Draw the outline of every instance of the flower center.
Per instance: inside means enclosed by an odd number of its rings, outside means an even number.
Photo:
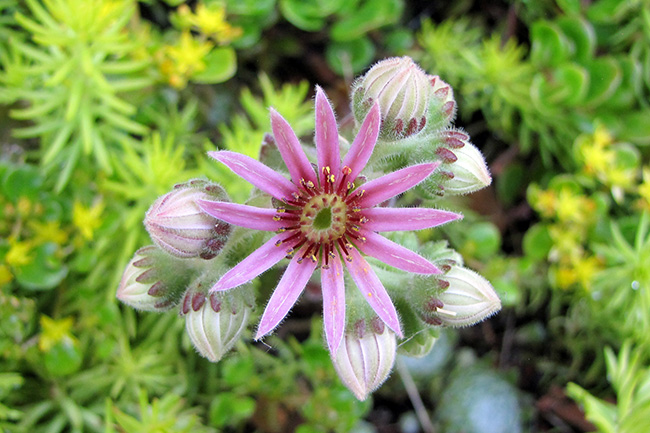
[[[317,243],[332,242],[343,236],[346,230],[347,219],[347,205],[338,195],[330,193],[321,193],[311,198],[304,206],[300,219],[300,223],[301,231],[308,241]]]

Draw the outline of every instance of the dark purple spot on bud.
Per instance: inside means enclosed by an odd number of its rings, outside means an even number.
[[[440,268],[442,271],[446,273],[447,272],[450,270],[451,270],[451,265],[445,264],[443,265],[441,265]]]
[[[435,96],[441,99],[445,99],[448,97],[450,90],[450,88],[448,87],[443,87],[435,91]]]
[[[454,116],[453,115],[455,107],[455,102],[453,101],[448,101],[443,105],[442,110],[446,115],[448,117]]]
[[[440,173],[442,176],[448,179],[453,179],[455,176],[453,172],[444,170],[441,170]]]
[[[451,130],[447,130],[443,132],[443,136],[450,138],[455,138],[462,141],[468,141],[470,137],[465,133],[461,131],[453,129]]]
[[[205,294],[201,292],[196,292],[192,298],[191,303],[192,308],[194,311],[198,311],[204,304],[206,299]]]
[[[150,268],[145,271],[138,276],[135,280],[136,282],[146,284],[151,283],[155,283],[158,279],[158,273],[157,269],[153,268]]]
[[[421,316],[422,320],[426,323],[433,326],[439,326],[443,323],[441,319],[436,316],[424,315]]]
[[[435,87],[436,83],[436,80],[440,77],[435,76],[431,76],[430,83],[433,86],[431,87]]]
[[[374,99],[371,97],[369,97],[363,102],[364,108],[368,108],[368,109],[372,107],[374,103]]]
[[[215,233],[222,236],[229,236],[232,230],[232,226],[226,222],[220,221],[215,224],[214,229]]]
[[[166,290],[166,286],[163,282],[159,281],[158,281],[152,285],[149,289],[147,293],[149,295],[155,297],[162,296]]]
[[[413,133],[417,132],[418,123],[416,119],[415,118],[411,118],[409,121],[408,126],[405,133],[407,136],[410,135],[415,134]]]
[[[221,311],[222,305],[221,301],[220,301],[214,293],[212,294],[211,294],[209,299],[211,308],[215,313],[219,313]]]
[[[383,333],[385,329],[385,325],[383,321],[378,317],[376,317],[371,320],[371,327],[374,333],[378,334],[379,335],[383,334]]]
[[[172,305],[173,305],[173,299],[167,299],[162,301],[161,301],[154,304],[154,308],[159,309],[166,309]]]
[[[453,137],[449,137],[445,139],[445,143],[451,148],[457,149],[461,148],[465,146],[465,142]]]
[[[141,268],[145,268],[153,266],[156,260],[152,257],[144,257],[134,262],[133,261],[133,266],[136,267]]]
[[[401,119],[397,119],[395,122],[394,131],[395,133],[400,134],[402,133],[404,126],[403,122]]]
[[[442,147],[441,147],[436,150],[436,154],[441,158],[444,163],[452,163],[457,161],[457,158],[455,154],[450,150],[446,148]]]
[[[420,121],[419,128],[419,130],[421,130],[425,127],[426,123],[426,117],[422,117]]]
[[[449,281],[440,279],[437,283],[438,283],[438,287],[441,289],[446,290],[450,285]]]
[[[191,306],[191,300],[192,296],[191,292],[188,291],[185,295],[182,305],[181,309],[181,313],[184,315],[188,314],[190,310]]]
[[[429,312],[434,312],[438,310],[436,309],[442,308],[444,307],[444,303],[440,300],[432,297],[425,303],[424,308],[425,310]]]
[[[360,339],[364,337],[366,330],[366,325],[364,320],[358,320],[354,325],[354,332],[356,336],[356,337]]]

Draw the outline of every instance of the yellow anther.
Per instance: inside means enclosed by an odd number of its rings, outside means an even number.
[[[281,219],[282,218],[278,215],[275,215],[273,218],[274,221],[280,221]]]
[[[344,166],[342,169],[343,174],[347,175],[351,174],[352,171],[350,167],[348,166]]]

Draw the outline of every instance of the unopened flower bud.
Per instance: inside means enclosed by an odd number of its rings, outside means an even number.
[[[181,312],[186,318],[186,330],[196,350],[204,357],[213,362],[219,361],[235,344],[248,324],[248,320],[253,306],[240,292],[247,289],[240,288],[229,292],[215,292],[208,295],[200,290],[189,289],[184,297],[181,308]]]
[[[157,199],[148,211],[145,217],[144,224],[153,241],[164,250],[175,257],[184,258],[199,257],[205,259],[211,259],[217,255],[227,240],[231,230],[230,225],[201,211],[196,204],[197,200],[228,199],[225,191],[219,186],[203,180],[193,180],[177,186],[172,191]]]
[[[491,284],[484,278],[475,272],[463,267],[454,266],[444,275],[444,279],[449,282],[449,287],[436,298],[440,302],[431,316],[440,320],[444,325],[456,327],[469,326],[481,321],[495,313],[501,308],[501,303]]]
[[[167,310],[177,304],[181,296],[188,278],[183,272],[174,272],[171,263],[172,259],[153,245],[139,249],[126,267],[117,291],[117,298],[124,303],[138,310],[162,312]]]
[[[449,164],[448,169],[453,173],[453,177],[443,183],[445,193],[457,195],[470,193],[486,187],[491,184],[491,177],[485,160],[482,154],[475,146],[467,141],[464,146],[456,148],[452,151],[457,159]]]
[[[361,321],[357,322],[352,328],[346,332],[333,361],[336,370],[343,383],[350,389],[359,400],[365,400],[370,393],[381,385],[387,378],[393,368],[396,352],[396,338],[394,333],[377,318],[371,320],[371,325],[367,326]]]
[[[431,83],[431,78],[409,57],[396,57],[383,60],[374,65],[366,74],[358,79],[353,86],[352,94],[353,112],[358,123],[362,122],[368,110],[375,101],[379,103],[382,121],[381,133],[384,138],[391,139],[400,139],[417,133],[423,129],[426,123],[428,106],[434,89]]]

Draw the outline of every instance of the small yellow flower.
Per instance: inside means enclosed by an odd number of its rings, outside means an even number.
[[[102,222],[101,216],[105,207],[103,201],[97,201],[89,208],[78,201],[75,201],[73,209],[73,223],[80,232],[83,238],[87,240],[93,240],[95,230],[100,227]]]
[[[38,222],[40,221],[29,221],[29,225],[34,233],[33,239],[36,244],[40,244],[48,242],[52,242],[58,245],[64,245],[68,240],[68,234],[60,227],[60,222],[56,221]]]
[[[19,215],[23,216],[27,216],[31,214],[32,207],[32,203],[31,202],[28,198],[24,197],[20,197],[17,204],[17,207]]]
[[[595,206],[593,202],[583,195],[574,193],[573,191],[568,188],[563,188],[558,195],[557,206],[556,211],[558,220],[564,222],[571,222],[582,223],[586,221],[590,213],[594,210]]]
[[[534,206],[539,213],[546,217],[551,217],[555,215],[557,203],[557,196],[554,190],[547,190],[545,191],[539,191],[535,199]]]
[[[227,44],[242,35],[242,29],[231,25],[226,20],[226,11],[224,6],[220,4],[211,4],[207,6],[201,2],[196,8],[196,12],[192,13],[187,5],[182,5],[178,10],[179,16],[187,22],[191,26],[195,27],[198,31],[214,40],[220,44]]]
[[[580,148],[585,167],[585,171],[589,174],[594,174],[599,175],[606,172],[610,166],[614,157],[614,153],[610,150],[605,149],[603,145],[599,145],[594,141],[590,141]]]
[[[184,31],[176,45],[167,45],[162,48],[162,61],[160,65],[160,69],[163,74],[168,77],[169,84],[177,88],[180,88],[187,84],[187,79],[194,74],[202,71],[207,67],[203,60],[206,55],[212,50],[213,44],[209,42],[199,41],[192,37],[190,31]]]
[[[575,263],[574,267],[577,281],[587,290],[591,290],[591,285],[594,277],[602,268],[602,264],[600,260],[595,256],[589,256],[591,257],[581,258]]]
[[[642,171],[643,181],[638,187],[637,192],[640,197],[645,203],[646,207],[650,207],[650,167],[643,167]]]
[[[33,243],[29,241],[17,241],[14,239],[9,239],[10,248],[9,249],[5,256],[5,263],[10,266],[14,268],[26,265],[32,262],[33,258],[31,254],[33,247]]]
[[[40,350],[44,352],[48,351],[59,342],[66,340],[74,341],[75,340],[70,331],[74,323],[74,321],[72,317],[65,318],[56,320],[44,315],[42,315],[40,319],[40,324],[42,331],[39,337],[38,345]]]
[[[564,290],[568,289],[576,283],[577,279],[577,275],[574,269],[564,265],[560,265],[556,270],[554,274],[554,279],[555,285],[559,288]]]
[[[613,142],[613,137],[606,128],[602,124],[598,124],[594,132],[593,137],[594,144],[599,147],[603,147],[607,146]]]
[[[0,287],[12,281],[13,279],[13,275],[9,267],[3,264],[0,264]]]

